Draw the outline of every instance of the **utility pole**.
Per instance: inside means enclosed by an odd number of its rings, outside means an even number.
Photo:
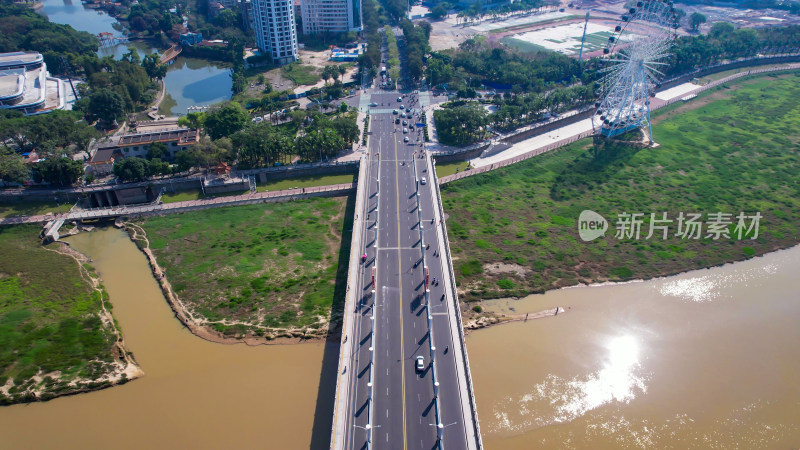
[[[580,64],[582,57],[583,48],[587,29],[590,13],[588,10],[585,17],[585,20],[584,29],[582,37],[580,50],[578,62]]]

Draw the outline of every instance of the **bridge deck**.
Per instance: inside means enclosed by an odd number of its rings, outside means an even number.
[[[370,118],[371,133],[367,157],[362,162],[357,205],[351,259],[357,263],[351,267],[335,412],[331,448],[408,448],[421,449],[442,448],[475,449],[481,446],[453,276],[446,240],[440,201],[429,156],[423,156],[421,131],[413,130],[403,134],[403,125],[395,125],[392,110],[398,93],[372,94],[371,101],[390,107],[376,108]],[[423,357],[424,369],[418,372],[414,366],[418,357]],[[419,104],[411,103],[410,107],[418,110]]]

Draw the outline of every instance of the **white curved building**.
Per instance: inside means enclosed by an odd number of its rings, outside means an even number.
[[[58,109],[63,109],[65,105],[66,89],[64,81],[50,76],[40,53],[32,52],[13,52],[11,53],[0,53],[0,109],[13,109],[20,110],[28,115],[46,113]]]

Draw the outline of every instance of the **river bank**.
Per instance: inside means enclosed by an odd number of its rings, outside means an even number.
[[[250,345],[327,340],[337,341],[346,277],[349,243],[345,230],[352,219],[347,213],[352,206],[348,196],[312,199],[265,205],[250,205],[143,218],[128,222],[124,225],[132,240],[147,258],[153,275],[179,321],[195,334],[207,340],[226,344],[243,343]]]
[[[800,129],[800,108],[788,99],[799,93],[796,74],[760,77],[737,83],[736,89],[725,88],[707,92],[683,106],[681,115],[670,115],[673,108],[660,109],[654,116],[654,134],[661,147],[652,150],[611,143],[598,151],[588,139],[509,167],[446,184],[442,188],[444,208],[449,212],[448,228],[461,297],[468,301],[505,297],[518,297],[571,285],[661,277],[703,267],[713,267],[796,245],[800,240],[800,192],[792,175],[800,162],[800,156],[792,142]],[[599,213],[606,221],[605,235],[587,242],[578,235],[578,217],[587,209]],[[678,218],[699,213],[695,232],[685,235]],[[626,228],[618,223],[635,212],[641,221]],[[757,238],[753,221],[747,218],[745,228],[737,228],[739,217],[759,217]],[[722,232],[715,235],[709,224],[720,213]],[[650,232],[651,215],[660,221]]]
[[[146,260],[123,230],[107,227],[65,238],[72,247],[91,258],[113,302],[113,313],[124,333],[126,345],[147,374],[135,382],[82,395],[69,396],[42,403],[0,407],[0,430],[5,448],[88,448],[133,447],[254,448],[264,445],[265,439],[275,448],[320,448],[329,437],[331,412],[326,392],[332,392],[334,379],[324,361],[338,350],[338,345],[318,343],[289,346],[218,345],[198,338],[177,321],[153,278]],[[40,431],[43,423],[47,425],[47,434]]]
[[[307,329],[295,329],[277,330],[262,337],[257,337],[242,335],[235,337],[226,336],[221,332],[216,331],[208,325],[208,321],[195,317],[190,310],[181,300],[173,288],[166,276],[165,270],[159,265],[155,255],[152,251],[146,233],[143,228],[135,224],[128,222],[123,225],[131,240],[141,251],[146,257],[154,279],[158,282],[160,288],[167,302],[178,320],[193,334],[210,342],[225,344],[238,344],[243,343],[247,345],[284,344],[295,344],[304,342],[321,341],[326,337],[317,333],[309,333]]]
[[[467,341],[482,432],[486,448],[523,449],[536,448],[583,448],[602,449],[625,448],[790,448],[800,437],[800,429],[796,420],[800,389],[794,381],[800,372],[800,350],[795,344],[799,338],[800,302],[796,301],[800,286],[796,275],[800,262],[800,245],[736,263],[651,280],[565,288],[518,299],[491,300],[480,303],[486,311],[501,314],[523,314],[562,305],[572,308],[563,317],[490,328],[469,334]]]
[[[8,404],[50,400],[58,397],[99,390],[129,382],[144,374],[129,350],[112,314],[108,296],[88,257],[63,242],[57,242],[43,248],[36,238],[36,227],[23,226],[0,230],[0,244],[6,264],[0,263],[0,340],[5,343],[0,353],[0,404]],[[14,261],[13,270],[6,265]],[[54,265],[45,269],[41,265]]]

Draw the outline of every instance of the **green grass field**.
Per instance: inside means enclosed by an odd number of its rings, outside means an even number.
[[[98,314],[102,307],[100,294],[81,275],[77,262],[71,258],[42,247],[38,239],[40,228],[36,226],[21,225],[12,227],[0,227],[0,303],[0,386],[5,385],[10,378],[15,385],[10,389],[11,398],[0,393],[0,404],[30,400],[25,391],[36,389],[44,393],[40,398],[46,398],[79,390],[83,385],[69,386],[71,381],[93,380],[107,373],[113,359],[112,348],[116,339],[111,330],[104,326]],[[38,374],[44,377],[38,383],[31,377]]]
[[[469,165],[469,161],[459,161],[457,162],[436,164],[436,173],[439,178],[450,175],[455,174],[457,170],[460,172],[464,171]]]
[[[552,50],[550,50],[542,46],[523,40],[508,36],[507,36],[500,39],[500,43],[507,46],[524,53],[548,52]]]
[[[220,193],[208,196],[203,195],[200,189],[190,189],[192,190],[178,191],[171,193],[167,192],[162,195],[161,200],[164,203],[171,203],[184,201],[199,200],[205,198],[242,195],[250,192],[246,190],[240,191],[233,191],[225,193]]]
[[[269,181],[263,184],[259,184],[256,189],[260,192],[269,191],[275,191],[294,188],[302,188],[331,185],[339,184],[352,183],[355,177],[354,174],[342,174],[338,175],[331,175],[313,176],[292,178]]]
[[[312,331],[318,328],[324,333],[334,303],[339,305],[343,299],[349,249],[352,210],[345,216],[345,208],[353,209],[347,197],[334,198],[320,198],[273,204],[241,206],[146,218],[136,223],[143,227],[160,265],[166,269],[167,277],[180,298],[196,314],[210,321],[212,328],[229,335],[250,334],[262,335],[294,327],[304,327]],[[224,325],[220,321],[236,322],[240,325]]]
[[[0,218],[8,217],[25,216],[43,215],[51,212],[55,214],[67,212],[70,210],[74,203],[64,203],[58,204],[54,202],[2,202],[0,205]]]
[[[257,192],[274,191],[295,188],[302,188],[331,185],[350,183],[354,182],[355,174],[341,174],[339,175],[330,175],[299,177],[269,181],[257,186]],[[206,198],[199,189],[191,189],[193,190],[179,191],[172,193],[165,193],[161,199],[163,203],[170,203],[183,201],[198,200]],[[237,191],[229,193],[216,194],[212,197],[240,195],[248,193],[250,191]]]
[[[283,67],[281,70],[283,75],[291,80],[298,85],[312,85],[317,83],[321,78],[319,71],[318,72],[314,66],[300,64],[296,62]]]
[[[458,282],[467,300],[526,294],[577,283],[654,277],[743,259],[800,243],[800,183],[797,176],[800,159],[800,77],[793,74],[779,77],[763,77],[739,83],[736,89],[721,89],[709,92],[688,103],[658,111],[653,129],[658,149],[640,148],[620,144],[608,146],[596,159],[589,151],[594,142],[583,140],[557,151],[509,167],[442,186],[445,210],[451,215],[448,225]],[[704,237],[696,240],[676,238],[677,223],[671,224],[668,239],[647,238],[650,214],[667,212],[674,221],[680,212],[709,214],[719,212],[735,214],[761,212],[759,239],[713,239]],[[610,221],[606,237],[583,243],[577,232],[577,219],[582,210],[594,210]],[[615,239],[617,216],[622,212],[646,214],[641,239]]]

